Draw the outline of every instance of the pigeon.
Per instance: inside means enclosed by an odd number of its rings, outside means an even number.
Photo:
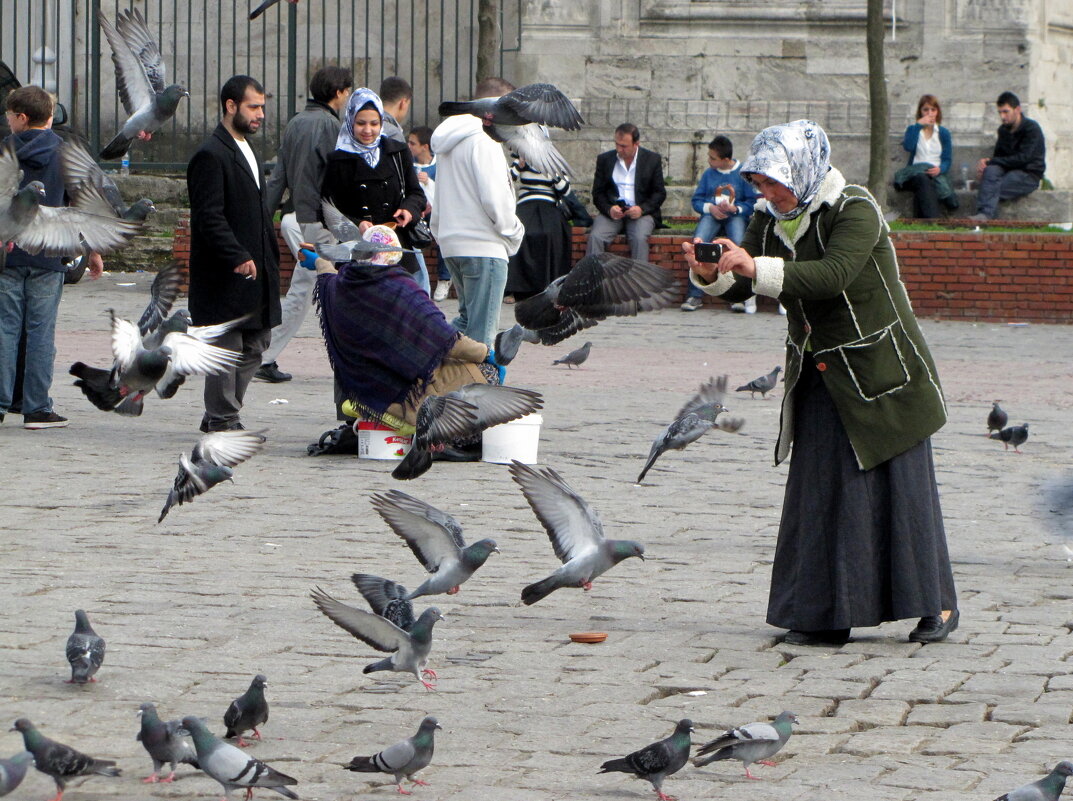
[[[424,474],[432,464],[432,454],[453,443],[469,442],[487,428],[521,418],[543,407],[542,396],[536,391],[514,387],[473,383],[440,396],[428,395],[417,411],[416,430],[410,450],[393,471],[392,476],[400,481],[414,479]]]
[[[246,801],[251,800],[253,787],[261,787],[272,790],[291,799],[299,799],[298,795],[287,788],[297,784],[297,780],[278,771],[261,761],[251,757],[244,751],[219,739],[212,734],[202,719],[188,715],[181,720],[182,728],[189,732],[194,744],[200,769],[220,783],[224,787],[225,800],[235,788],[246,789]]]
[[[122,196],[113,179],[104,173],[90,154],[82,145],[72,140],[66,140],[61,149],[62,164],[68,195],[74,197],[87,186],[92,186],[105,198],[117,216],[128,221],[144,222],[150,213],[157,211],[152,199],[144,198],[128,206]]]
[[[414,786],[428,786],[427,782],[413,778],[414,774],[431,764],[434,748],[434,733],[436,729],[442,729],[436,718],[430,715],[423,719],[416,734],[383,750],[370,757],[356,756],[343,768],[356,772],[393,774],[399,793],[410,795],[410,791],[403,789],[402,784],[403,777],[410,780]]]
[[[408,592],[404,586],[393,581],[369,574],[352,574],[353,582],[374,612],[406,632],[410,631],[415,621],[412,602],[408,598]]]
[[[432,630],[436,622],[445,619],[436,607],[426,609],[407,632],[388,620],[375,614],[346,605],[328,595],[318,587],[311,593],[317,608],[337,625],[368,645],[380,651],[393,652],[391,656],[365,666],[362,672],[366,674],[378,671],[389,671],[411,673],[429,690],[435,689],[435,684],[424,680],[422,676],[437,679],[436,672],[425,668],[432,642]]]
[[[519,126],[495,125],[487,126],[483,129],[495,141],[505,144],[512,153],[516,154],[527,164],[539,173],[554,176],[564,176],[569,179],[575,176],[570,164],[553,143],[547,126],[532,123]]]
[[[44,185],[39,181],[32,181],[19,188],[22,175],[13,141],[0,148],[0,271],[5,266],[9,243],[13,243],[28,253],[50,256],[77,256],[87,249],[101,253],[108,253],[124,245],[129,238],[141,230],[142,224],[118,218],[111,206],[95,186],[86,186],[75,196],[71,206],[57,207],[41,205],[45,195]]]
[[[566,364],[570,370],[575,366],[579,367],[588,359],[592,343],[587,341],[583,346],[572,351],[560,359],[553,361],[552,365]]]
[[[71,677],[66,683],[83,684],[98,681],[94,677],[103,663],[106,647],[105,640],[94,631],[84,610],[76,610],[75,615],[75,629],[66,642],[66,657],[71,666]]]
[[[178,720],[162,721],[154,704],[146,702],[140,705],[139,714],[141,718],[140,729],[136,739],[141,742],[153,762],[153,773],[142,781],[144,783],[171,783],[174,779],[176,764],[183,763],[199,768],[196,751]],[[164,764],[170,764],[170,774],[163,779],[158,776]]]
[[[988,415],[987,420],[988,434],[994,431],[1001,431],[1006,425],[1008,421],[1008,415],[999,405],[999,401],[994,401],[991,412]]]
[[[1063,761],[1056,764],[1053,770],[1045,777],[1037,781],[1025,785],[998,797],[995,801],[1057,801],[1063,792],[1067,777],[1073,775],[1073,761]]]
[[[265,0],[263,2],[249,13],[248,19],[251,21],[257,18],[267,10],[280,1],[278,0]],[[297,6],[298,0],[288,0],[287,1]]]
[[[782,366],[777,366],[768,374],[757,378],[742,386],[736,387],[736,392],[746,391],[750,392],[751,398],[755,398],[755,392],[761,392],[762,398],[766,398],[766,393],[771,391],[776,387],[778,380],[777,376],[782,370]]]
[[[1020,426],[1012,426],[990,434],[990,439],[999,440],[1003,441],[1004,445],[1004,450],[1008,450],[1010,445],[1013,445],[1015,453],[1020,453],[1019,446],[1027,441],[1029,424],[1025,423]]]
[[[126,154],[135,138],[149,141],[153,133],[173,117],[182,98],[189,97],[189,92],[179,84],[166,86],[166,67],[157,44],[147,26],[146,21],[138,9],[118,12],[115,27],[110,23],[103,11],[98,11],[98,21],[111,47],[117,87],[121,101],[128,116],[121,129],[101,152],[100,158],[111,161]]]
[[[33,765],[33,755],[28,751],[23,751],[7,759],[0,759],[0,796],[5,796],[18,787],[22,782],[29,767]]]
[[[665,778],[677,772],[688,762],[691,743],[690,736],[694,729],[690,719],[682,719],[677,724],[673,733],[665,739],[649,745],[622,758],[610,760],[602,764],[599,773],[620,772],[628,773],[650,782],[657,793],[660,801],[675,801],[674,797],[663,793],[661,787]]]
[[[56,785],[57,795],[49,801],[61,801],[68,780],[80,776],[99,775],[113,777],[119,777],[121,773],[114,760],[100,760],[83,754],[71,747],[54,741],[42,735],[28,718],[17,719],[11,731],[20,731],[23,737],[25,749],[33,755],[34,765],[41,772],[52,777]]]
[[[635,556],[644,560],[644,547],[641,543],[627,540],[609,540],[604,538],[603,526],[598,513],[551,468],[535,469],[514,460],[509,471],[550,538],[555,554],[564,564],[551,575],[522,589],[523,604],[532,605],[556,590],[565,587],[580,587],[587,591],[591,589],[593,580],[626,558]]]
[[[223,720],[227,729],[224,735],[224,739],[238,738],[238,746],[244,748],[247,744],[241,736],[246,731],[252,729],[254,736],[259,740],[263,739],[256,726],[266,723],[269,717],[269,707],[264,695],[264,689],[268,678],[262,674],[256,674],[245,694],[233,700],[224,715]]]
[[[640,484],[657,459],[667,450],[681,450],[697,440],[713,427],[732,433],[737,432],[745,424],[742,418],[726,419],[720,422],[715,421],[718,416],[728,411],[723,405],[728,377],[724,375],[718,379],[712,378],[701,386],[697,393],[679,411],[674,421],[653,441],[649,456],[636,482]]]
[[[541,292],[514,305],[516,322],[535,332],[544,345],[556,344],[581,330],[591,327],[611,316],[635,316],[640,312],[669,307],[678,301],[679,291],[678,283],[671,272],[659,266],[608,253],[601,253],[584,257],[565,275],[554,280]]]
[[[715,739],[699,748],[693,762],[696,767],[702,767],[715,761],[734,759],[744,764],[746,779],[758,779],[749,772],[749,767],[753,762],[770,766],[775,766],[767,759],[782,749],[791,734],[792,724],[799,721],[792,712],[782,711],[772,723],[751,723],[741,727],[728,730]]]
[[[458,593],[462,584],[494,553],[499,553],[496,541],[487,538],[466,546],[459,523],[450,515],[424,502],[398,490],[391,490],[385,494],[372,496],[372,506],[398,536],[403,539],[431,576],[415,590],[406,596],[408,601],[424,595],[445,594],[452,595]]]
[[[166,321],[173,305],[180,291],[183,280],[183,266],[177,262],[173,262],[156,274],[150,288],[150,300],[138,321],[137,326],[140,334],[145,337],[161,328]],[[151,346],[158,347],[160,342],[153,342]],[[185,318],[189,319],[188,311]]]
[[[210,432],[201,437],[193,449],[189,458],[184,453],[179,456],[179,470],[157,521],[161,522],[173,506],[189,502],[224,481],[233,481],[233,467],[247,460],[263,448],[265,440],[262,432],[253,432],[242,430]]]

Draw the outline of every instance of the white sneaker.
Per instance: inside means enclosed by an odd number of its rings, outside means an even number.
[[[742,303],[735,303],[730,306],[731,310],[738,313],[755,314],[757,309],[757,304],[755,296]]]
[[[703,298],[698,296],[696,297],[689,297],[681,304],[680,309],[683,311],[688,312],[697,310],[701,308],[703,304]]]
[[[436,301],[442,301],[447,298],[451,287],[451,280],[439,280],[435,288],[433,298]]]
[[[780,303],[778,306],[778,313],[782,316],[786,316],[787,312],[786,308]]]

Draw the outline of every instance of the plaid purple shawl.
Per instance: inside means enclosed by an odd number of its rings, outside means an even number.
[[[339,265],[339,274],[323,274],[318,277],[315,296],[330,363],[346,397],[365,407],[375,416],[383,414],[391,404],[413,401],[423,393],[434,372],[458,341],[460,333],[449,324],[440,310],[404,270],[398,267],[349,262]]]

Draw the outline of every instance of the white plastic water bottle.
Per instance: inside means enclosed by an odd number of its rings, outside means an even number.
[[[130,174],[130,163],[129,152],[125,152],[122,157],[120,171],[120,175],[126,176]]]
[[[961,167],[962,187],[966,190],[970,188],[969,183],[969,167],[967,163],[962,163]]]

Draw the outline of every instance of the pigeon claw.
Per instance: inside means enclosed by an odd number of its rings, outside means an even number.
[[[259,740],[263,740],[262,736],[255,726],[253,729],[254,736]]]
[[[155,773],[142,780],[142,783],[155,783],[161,781]]]
[[[430,669],[424,669],[421,674],[427,677],[438,678],[437,674],[434,670]]]
[[[758,760],[757,764],[760,764],[771,767],[776,767],[778,763],[768,760]]]
[[[159,780],[160,783],[172,783],[174,780],[174,771],[172,771],[167,777]]]
[[[591,581],[586,581],[581,584],[582,589],[587,592],[592,589],[593,585]]]
[[[747,779],[756,780],[760,780],[760,777],[757,777],[751,774],[747,766],[745,769],[745,774]]]
[[[143,130],[138,132],[137,138],[143,141],[150,141],[152,137],[152,133]]]
[[[413,785],[418,786],[430,786],[429,783],[421,780],[411,779]]]
[[[447,591],[446,594],[451,595],[457,594],[460,590],[460,586],[455,586]]]
[[[431,683],[424,680],[420,680],[426,690],[434,691],[437,689],[435,683]]]
[[[404,789],[400,782],[397,786],[397,790],[399,794],[407,795],[411,795],[412,793],[411,792]]]
[[[660,801],[677,801],[676,797],[666,794],[659,790],[657,790],[658,797]]]
[[[246,741],[240,735],[236,744],[240,748],[244,748],[249,746],[250,744]]]

